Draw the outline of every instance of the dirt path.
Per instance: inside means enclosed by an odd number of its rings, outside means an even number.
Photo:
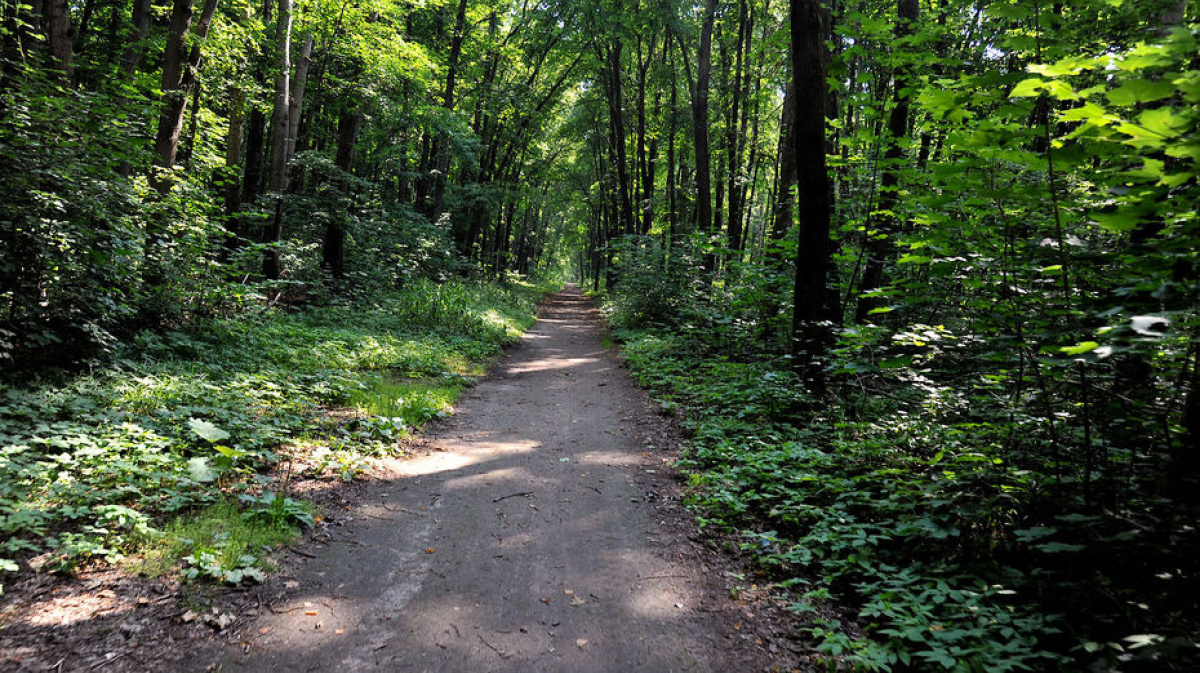
[[[603,346],[601,322],[589,301],[573,287],[545,303],[540,320],[490,377],[467,392],[454,419],[435,429],[429,454],[396,464],[396,478],[379,483],[336,530],[332,540],[284,582],[290,591],[247,628],[241,646],[226,653],[221,670],[250,671],[292,670],[487,671],[761,671],[769,658],[738,633],[745,609],[732,605],[720,573],[705,566],[698,545],[688,544],[670,522],[660,523],[653,484],[661,481],[662,459],[647,446],[660,422],[649,413],[644,397]]]

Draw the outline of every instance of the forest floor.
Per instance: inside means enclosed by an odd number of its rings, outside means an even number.
[[[385,461],[366,481],[303,494],[322,503],[327,513],[303,542],[278,558],[279,568],[260,586],[239,590],[205,590],[98,569],[68,582],[46,578],[43,586],[14,587],[24,617],[6,625],[0,638],[27,670],[112,670],[679,671],[784,671],[807,668],[788,616],[747,567],[721,549],[723,541],[700,531],[680,501],[682,485],[672,466],[679,443],[678,430],[660,416],[609,350],[599,311],[574,287],[544,302],[537,322],[486,378],[464,393],[454,417],[431,427],[408,458]]]

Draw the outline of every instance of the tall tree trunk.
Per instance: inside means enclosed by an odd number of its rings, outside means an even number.
[[[335,217],[328,221],[324,235],[322,249],[322,264],[334,279],[342,279],[344,275],[344,258],[345,232],[342,219]],[[339,118],[337,151],[334,163],[345,172],[350,172],[353,165],[356,141],[363,119],[362,113],[357,111],[344,112]]]
[[[653,214],[652,201],[654,185],[654,155],[657,139],[648,143],[646,106],[647,100],[647,75],[654,58],[655,43],[652,38],[644,59],[640,40],[638,47],[637,136],[637,156],[640,178],[639,183],[641,194],[639,207],[641,214],[640,234],[647,235],[651,227]],[[661,102],[661,92],[656,92],[655,107],[657,112]]]
[[[258,106],[252,105],[249,117],[245,145],[245,165],[242,188],[242,203],[253,203],[258,199],[263,185],[266,138],[267,116]]]
[[[229,121],[226,144],[224,177],[225,222],[228,235],[225,247],[227,251],[232,251],[240,245],[241,226],[237,214],[241,206],[241,187],[239,171],[242,150],[245,100],[245,91],[237,86],[231,88],[230,95]]]
[[[688,73],[693,123],[693,146],[695,157],[695,175],[696,193],[695,224],[699,231],[711,233],[712,227],[711,152],[709,145],[708,113],[709,107],[709,86],[711,75],[711,50],[713,27],[720,0],[706,0],[704,16],[697,55],[697,67],[695,79],[691,77],[690,55],[685,47],[680,33],[676,33],[685,68]]]
[[[132,31],[128,37],[128,43],[120,59],[120,70],[124,81],[129,82],[133,80],[144,50],[145,41],[148,33],[151,4],[151,0],[134,0],[131,15],[131,25]]]
[[[282,239],[282,196],[287,187],[288,173],[288,136],[290,128],[290,107],[289,94],[290,90],[292,9],[291,0],[278,0],[276,74],[274,94],[274,110],[271,124],[272,142],[272,163],[269,175],[269,188],[276,200],[273,220],[266,228],[263,243],[272,244],[265,253],[263,263],[263,275],[268,279],[274,280],[279,278],[282,270],[278,244]]]
[[[96,0],[86,0],[82,12],[78,27],[72,37],[72,50],[75,54],[81,52],[88,33],[95,8]]]
[[[782,106],[777,153],[777,173],[775,198],[769,230],[764,233],[766,251],[764,257],[766,265],[776,272],[768,276],[763,309],[765,330],[762,335],[768,344],[774,343],[781,335],[782,330],[778,320],[786,284],[782,279],[784,271],[784,259],[781,245],[787,236],[794,223],[797,177],[795,123],[796,108],[795,81],[789,76]]]
[[[194,84],[201,57],[200,43],[206,36],[219,0],[206,0],[192,38],[195,42],[189,52],[187,48],[188,35],[193,13],[192,0],[176,0],[171,16],[162,72],[162,105],[154,147],[155,157],[151,185],[163,195],[170,189],[172,182],[169,173],[175,164],[184,117],[188,94]]]
[[[68,0],[43,0],[44,25],[48,49],[55,67],[62,75],[65,82],[70,83],[73,77],[73,58],[70,9]]]
[[[453,110],[457,75],[463,42],[466,36],[466,18],[467,0],[459,0],[448,60],[446,81],[443,97],[443,107],[449,111]],[[446,182],[446,174],[449,168],[450,156],[447,139],[439,137],[436,168],[436,173],[433,177],[433,203],[430,211],[432,218],[438,218],[443,211]],[[494,14],[491,21],[495,22],[496,18]]]
[[[749,92],[748,82],[744,82],[750,44],[752,36],[749,12],[746,0],[739,0],[738,34],[736,46],[732,109],[727,130],[728,199],[727,242],[734,257],[742,246],[742,207],[741,200],[743,181],[741,164],[746,137],[746,121],[749,117],[749,104],[741,105]]]
[[[278,5],[275,85],[274,90],[274,106],[271,124],[272,144],[271,155],[272,159],[269,177],[269,190],[279,194],[287,189],[289,135],[291,124],[291,106],[290,102],[292,6],[291,0],[279,0]]]
[[[288,133],[286,143],[286,155],[289,165],[295,157],[303,104],[309,69],[311,64],[311,55],[313,47],[313,37],[310,32],[305,37],[296,61],[294,78],[291,83],[291,91],[289,105]]]
[[[199,122],[198,118],[203,87],[203,81],[197,81],[192,88],[191,102],[190,109],[187,115],[188,119],[188,130],[186,136],[181,143],[177,162],[186,169],[190,168],[198,131]]]
[[[606,59],[606,95],[609,110],[611,157],[616,170],[618,195],[620,201],[619,222],[620,231],[625,234],[636,234],[633,213],[629,169],[626,145],[621,70],[622,43],[618,38],[608,49],[605,55]]]
[[[707,239],[708,244],[714,247],[719,244],[718,235],[725,225],[725,177],[727,165],[720,152],[721,146],[727,147],[732,140],[729,134],[723,138],[713,129],[709,130],[716,138],[709,137],[716,146],[712,151],[713,175],[711,179],[714,192],[713,199],[713,215],[712,230]],[[716,88],[719,92],[728,92],[729,66],[728,50],[718,32],[716,46],[718,53],[717,71],[719,76]],[[717,128],[723,127],[731,132],[733,124],[729,119],[733,96],[719,96],[715,115]],[[711,254],[705,256],[705,270],[712,274],[719,264],[718,256],[715,251]]]
[[[792,328],[792,354],[809,391],[816,395],[823,395],[825,390],[824,366],[829,344],[827,300],[827,280],[832,248],[830,243],[831,219],[825,140],[826,68],[821,6],[819,0],[791,0],[789,16],[791,35],[794,92],[796,103],[794,131],[797,174],[799,230],[794,289],[794,308]]]
[[[670,96],[668,108],[670,117],[668,136],[667,181],[666,185],[668,205],[668,249],[671,245],[678,230],[677,190],[676,179],[678,172],[676,164],[676,139],[678,128],[677,94],[678,88],[674,71],[672,71],[670,86]]]
[[[309,129],[314,121],[319,118],[326,86],[324,86],[325,78],[333,52],[332,45],[338,40],[342,33],[346,9],[350,6],[351,0],[345,0],[342,4],[333,28],[328,39],[320,50],[322,56],[315,73],[313,85],[313,98],[312,105],[303,110],[297,133],[297,148],[302,151],[309,147]]]
[[[658,160],[660,155],[660,146],[659,133],[655,133],[651,139],[647,150],[648,154],[645,173],[645,181],[643,185],[643,210],[642,235],[649,235],[653,224],[654,210],[654,195]],[[654,116],[661,121],[662,109],[661,91],[655,91]]]
[[[888,122],[888,135],[878,201],[878,213],[874,230],[867,230],[866,253],[867,258],[855,313],[855,322],[860,324],[868,321],[872,310],[880,305],[879,298],[863,295],[879,289],[883,285],[884,265],[893,254],[894,246],[893,238],[898,232],[898,218],[893,214],[898,202],[899,175],[904,154],[904,146],[908,133],[909,102],[911,97],[910,88],[912,84],[911,67],[902,63],[896,70],[893,85],[893,105]],[[897,21],[895,32],[897,43],[912,36],[918,18],[919,6],[918,0],[898,0]]]
[[[779,176],[777,180],[777,194],[770,233],[774,241],[782,241],[792,226],[794,218],[794,206],[796,198],[795,189],[797,178],[795,127],[796,104],[795,82],[792,78],[788,83],[782,107],[778,150]]]
[[[414,194],[414,205],[418,212],[429,216],[431,204],[427,202],[431,186],[430,182],[431,178],[430,169],[432,165],[433,155],[431,132],[425,131],[422,135],[420,143],[420,155],[417,167],[417,176]]]

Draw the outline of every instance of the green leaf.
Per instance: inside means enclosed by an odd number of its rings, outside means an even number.
[[[1013,532],[1016,538],[1022,542],[1029,542],[1052,535],[1058,532],[1057,528],[1042,526],[1035,526],[1030,528],[1014,530]]]
[[[1068,75],[1076,75],[1085,70],[1090,70],[1104,66],[1107,62],[1107,57],[1075,56],[1069,56],[1051,64],[1035,64],[1028,67],[1030,72],[1053,78]]]
[[[220,454],[231,459],[238,459],[249,455],[248,452],[221,445],[212,447]]]
[[[1068,346],[1060,348],[1059,351],[1066,355],[1079,355],[1093,351],[1101,345],[1099,343],[1092,341],[1085,341],[1073,346]]]
[[[1161,108],[1147,111],[1138,116],[1138,122],[1147,129],[1165,138],[1173,138],[1189,128],[1189,121],[1182,115],[1176,114],[1171,108]]]
[[[1086,545],[1078,544],[1072,544],[1057,542],[1049,542],[1037,546],[1037,549],[1047,553],[1075,552],[1084,550]]]
[[[216,480],[218,473],[210,464],[208,459],[203,457],[196,457],[191,459],[187,463],[187,469],[192,480],[198,482],[210,482]]]
[[[222,441],[230,437],[230,434],[217,426],[207,421],[193,418],[188,419],[188,425],[193,432],[200,437],[211,443]]]
[[[1125,82],[1120,86],[1107,92],[1106,96],[1112,104],[1126,106],[1156,101],[1171,96],[1174,92],[1174,88],[1169,82],[1159,81],[1152,81],[1144,79],[1133,79]]]
[[[1084,122],[1093,126],[1104,126],[1113,122],[1107,117],[1108,113],[1105,109],[1098,105],[1088,102],[1082,106],[1062,112],[1059,116],[1060,122]]]
[[[1158,179],[1163,176],[1165,165],[1163,161],[1147,158],[1145,158],[1142,168],[1126,171],[1126,175],[1149,179]]]
[[[1159,644],[1165,641],[1165,637],[1158,634],[1136,634],[1121,639],[1128,643],[1131,649],[1136,649]]]
[[[1007,19],[1018,20],[1026,18],[1030,15],[1030,10],[1020,4],[992,3],[987,6],[986,11],[988,16],[999,19]]]
[[[1175,158],[1190,158],[1193,162],[1200,163],[1200,143],[1190,143],[1192,144],[1173,145],[1164,150],[1167,155]]]
[[[1023,80],[1017,84],[1009,95],[1010,98],[1037,97],[1046,87],[1048,81],[1035,77]]]
[[[1078,100],[1082,97],[1068,84],[1060,80],[1053,80],[1046,83],[1045,89],[1050,95],[1059,100]]]
[[[1120,233],[1132,231],[1138,226],[1141,220],[1137,213],[1128,209],[1119,209],[1112,213],[1097,213],[1092,215],[1092,218],[1103,227],[1111,231]]]
[[[1164,176],[1156,184],[1172,188],[1181,186],[1195,177],[1195,173],[1184,172]]]

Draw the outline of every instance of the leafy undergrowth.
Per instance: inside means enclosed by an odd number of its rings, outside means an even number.
[[[844,387],[822,406],[807,398],[784,358],[755,355],[732,358],[718,335],[657,330],[619,332],[626,361],[639,382],[654,391],[665,413],[681,414],[694,441],[681,464],[693,485],[692,502],[703,524],[735,532],[743,549],[769,570],[833,666],[865,670],[1015,671],[1019,670],[1186,670],[1197,654],[1189,630],[1194,628],[1195,529],[1193,515],[1166,502],[1130,501],[1120,509],[1091,508],[1073,498],[1069,484],[1049,458],[1027,455],[1021,463],[1003,459],[1004,425],[982,422],[970,412],[980,401],[954,398],[935,386],[894,386],[889,396],[855,397]],[[827,618],[831,604],[844,606],[842,621]]]
[[[195,512],[173,519],[165,525],[160,533],[147,542],[130,565],[131,569],[150,576],[157,576],[175,570],[182,561],[184,578],[193,580],[202,579],[234,584],[249,580],[261,581],[263,570],[271,569],[261,558],[262,552],[290,542],[299,532],[299,526],[313,523],[312,504],[278,496],[268,490],[263,496],[242,496],[252,500],[245,510],[236,502],[225,497]]]
[[[69,570],[93,559],[113,561],[143,549],[148,567],[163,570],[181,558],[186,576],[233,582],[256,578],[261,562],[256,549],[281,543],[295,527],[312,519],[308,505],[271,491],[265,473],[287,460],[317,475],[354,479],[369,457],[395,453],[412,430],[429,420],[449,413],[459,392],[505,344],[514,341],[533,320],[533,305],[544,289],[533,286],[415,282],[401,292],[356,301],[352,306],[325,306],[295,314],[273,313],[208,324],[188,333],[142,334],[111,367],[85,375],[59,375],[0,388],[0,570]],[[238,525],[204,529],[205,520],[234,522]]]

